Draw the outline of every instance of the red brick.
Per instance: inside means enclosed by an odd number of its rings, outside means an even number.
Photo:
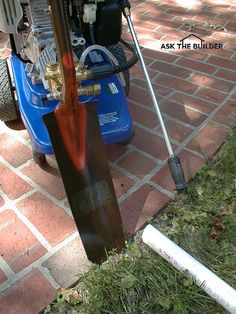
[[[156,12],[156,14],[157,14],[166,10],[167,6],[163,5],[158,5],[160,4],[156,2],[152,2],[148,1],[150,2],[145,2],[141,3],[141,4],[138,8],[142,9],[144,12],[144,10]]]
[[[187,182],[194,176],[196,172],[204,163],[204,159],[195,155],[187,150],[183,150],[178,156],[180,159],[183,169],[186,182]],[[151,180],[161,186],[170,191],[172,191],[176,190],[176,187],[172,177],[171,174],[168,164],[167,164],[151,178]]]
[[[236,99],[236,91],[231,97],[232,99]]]
[[[164,160],[166,159],[168,155],[166,147],[162,138],[137,127],[135,127],[135,135],[131,143],[132,144],[136,146],[137,148],[141,149],[159,159]]]
[[[136,151],[133,151],[121,159],[118,163],[119,165],[128,171],[140,178],[142,178],[146,176],[153,168],[157,166],[157,163],[146,157]]]
[[[168,9],[169,10],[165,11],[165,15],[166,14],[172,15],[176,17],[177,16],[181,16],[181,18],[192,18],[193,14],[190,12],[186,12],[186,9],[178,8],[178,10]]]
[[[146,184],[140,188],[135,192],[126,200],[120,205],[121,215],[125,232],[128,234],[133,234],[139,230],[147,221],[147,219],[157,214],[166,204],[170,199],[170,198],[150,185]]]
[[[232,89],[234,85],[232,83],[221,80],[214,77],[211,77],[206,75],[198,74],[197,73],[192,76],[192,81],[205,87],[209,87],[214,89],[219,90],[223,92],[230,92]]]
[[[235,31],[236,29],[236,23],[231,21],[230,20],[227,24],[227,30],[231,30]]]
[[[168,62],[174,62],[178,57],[167,52],[163,52],[149,49],[145,48],[143,49],[142,50],[142,54],[145,56],[152,58],[156,60],[156,59]]]
[[[161,37],[161,41],[167,43],[174,43],[179,42],[179,38],[178,34],[177,37],[174,33],[172,36],[168,35],[163,35],[163,37]]]
[[[144,15],[147,10],[146,7],[138,6],[134,6],[132,9],[132,15],[133,17],[133,12],[136,16],[137,14],[141,16]]]
[[[160,39],[160,38],[159,34],[155,33],[158,36],[155,36],[156,39],[141,37],[139,41],[139,43],[140,45],[145,47],[149,49],[156,49],[154,48],[158,47],[158,39]]]
[[[142,38],[150,39],[154,40],[158,40],[160,39],[162,35],[160,33],[151,31],[150,30],[146,30],[142,28],[138,27],[135,27],[135,30],[138,36],[139,42],[142,43],[140,42]]]
[[[0,163],[0,169],[1,177],[0,182],[1,188],[6,195],[12,200],[13,200],[30,191],[32,188],[29,184],[13,172]]]
[[[151,179],[154,182],[168,190],[172,192],[173,191],[177,188],[176,187],[174,183],[173,179],[170,172],[170,169],[167,163],[163,168],[156,173]]]
[[[113,144],[107,145],[105,146],[107,155],[109,160],[113,162],[114,162],[124,154],[128,149],[127,145],[122,144],[118,143],[119,144]]]
[[[162,98],[159,95],[164,96],[165,96],[169,95],[172,91],[171,89],[157,84],[153,83],[153,88],[155,92],[156,95],[158,95],[158,99],[159,102]],[[147,89],[147,82],[143,80],[137,79],[133,79],[132,82],[132,86],[139,86]]]
[[[157,27],[158,26],[154,23],[142,21],[138,21],[136,20],[134,24],[135,26],[136,27],[137,27],[148,30],[155,30]]]
[[[130,75],[136,78],[144,78],[144,73],[142,67],[138,64],[137,64],[131,68],[130,71]],[[150,77],[151,78],[155,77],[157,74],[157,72],[152,70],[153,69],[148,69],[148,73]]]
[[[219,67],[223,67],[231,69],[229,70],[236,69],[236,61],[232,61],[232,60],[220,57],[213,56],[209,58],[208,61],[210,63],[217,65]]]
[[[192,60],[193,59],[182,58],[176,63],[178,64],[185,67],[192,69],[194,69],[201,72],[206,73],[214,73],[217,68],[214,66],[209,65],[205,63],[200,62]]]
[[[235,82],[236,82],[236,71],[232,71],[221,69],[220,70],[219,69],[215,75],[219,77],[221,77],[227,80],[229,80]]]
[[[47,240],[53,245],[55,245],[59,243],[76,231],[76,227],[74,222],[66,212],[61,208],[41,194],[37,192],[23,200],[18,203],[17,206],[20,210],[31,222]]]
[[[14,271],[18,272],[25,268],[37,260],[42,256],[47,253],[47,250],[40,244],[36,238],[22,221],[17,217],[15,213],[9,210],[5,210],[0,215],[0,222],[1,220],[0,229],[0,241],[1,255]]]
[[[118,198],[127,192],[127,191],[134,183],[134,181],[130,179],[130,178],[123,174],[119,171],[111,167],[111,174],[115,191],[116,193],[117,198]]]
[[[30,149],[25,145],[16,140],[11,136],[7,134],[4,133],[0,135],[1,156],[7,161],[15,167],[17,167],[23,164],[27,161],[32,158],[32,153]]]
[[[49,303],[54,299],[55,290],[51,284],[47,280],[39,271],[35,270],[15,284],[5,292],[1,294],[0,301],[0,306],[2,313],[7,314],[30,314],[37,313],[43,309]]]
[[[126,33],[123,29],[122,35],[122,39],[130,43],[132,43],[132,38],[129,32],[127,30]]]
[[[146,67],[152,71],[152,69],[153,68],[148,66],[153,62],[153,59],[148,57],[144,57],[144,59]],[[155,73],[154,75],[154,72],[151,72],[151,75],[149,76],[153,77],[157,74]]]
[[[192,129],[191,129],[173,121],[169,120],[165,122],[165,127],[166,125],[167,132],[170,137],[171,138],[177,141],[177,142],[181,142],[185,139],[192,133]],[[157,129],[160,133],[161,132],[161,128],[160,127]]]
[[[203,122],[206,118],[206,116],[200,113],[182,105],[178,104],[168,100],[162,102],[160,106],[162,111],[163,112],[181,121],[189,124],[195,126],[197,126]]]
[[[144,13],[143,9],[140,13],[140,11],[138,12],[132,10],[132,19],[135,23],[135,21],[139,21],[152,22],[150,21],[151,19],[151,18],[147,16],[144,16],[145,11]]]
[[[194,29],[194,34],[199,36],[202,37],[206,38],[206,36],[209,37],[212,33],[213,32],[207,29],[200,28],[195,30]]]
[[[182,38],[186,36],[187,34],[185,28],[184,30],[180,29],[178,29],[171,27],[162,26],[160,27],[156,30],[157,33],[161,33],[165,35],[167,35],[174,36],[178,38]],[[181,25],[180,23],[179,26]]]
[[[215,90],[208,88],[202,88],[197,92],[196,96],[208,101],[210,101],[216,104],[221,104],[225,98],[226,96],[227,98],[228,94],[220,92],[220,91]]]
[[[158,61],[151,65],[151,66],[156,72],[160,72],[170,74],[179,77],[183,78],[187,78],[191,73],[191,71],[185,69],[177,66],[178,65],[173,65],[166,63]]]
[[[139,86],[132,86],[132,87],[129,94],[128,99],[136,102],[143,105],[150,107],[152,107],[152,102],[151,98],[149,94],[146,90],[143,89],[138,87]]]
[[[182,50],[182,49],[176,52],[175,50],[175,53],[179,55],[188,57],[192,59],[201,60],[201,61],[205,60],[208,56],[206,53],[196,50]]]
[[[225,12],[222,13],[222,10],[223,9],[218,10],[221,12],[221,14],[218,15],[218,18],[223,19],[228,21],[232,20],[233,22],[235,17],[235,12],[233,11],[234,12],[229,11]]]
[[[225,9],[230,7],[230,5],[225,3],[221,3],[214,1],[212,5],[208,5],[208,9],[217,10],[215,9],[219,8],[219,12],[221,12]],[[223,2],[225,2],[224,0]]]
[[[0,207],[2,207],[5,203],[4,199],[0,196]]]
[[[0,285],[6,281],[7,279],[7,278],[3,271],[0,269]]]
[[[171,25],[167,23],[175,18],[174,17],[166,14],[162,12],[163,13],[158,13],[155,11],[147,11],[146,13],[145,11],[144,17],[148,17],[146,18],[151,19],[151,22],[155,22],[158,25],[164,25],[169,26]]]
[[[195,97],[177,92],[169,98],[172,100],[180,104],[188,106],[201,111],[205,113],[211,113],[216,107],[214,104],[204,101]]]
[[[216,152],[217,150],[223,143],[228,134],[229,130],[221,126],[213,124],[214,123],[208,123],[205,127],[200,130],[200,131],[188,145],[187,147],[191,149],[196,151],[201,154],[205,157],[208,158]]]
[[[62,181],[60,175],[59,170],[55,168],[49,168],[49,167],[44,169],[40,168],[37,164],[33,163],[21,169],[21,172],[24,174],[37,184],[46,191],[55,197],[60,200],[64,199],[66,195]]]
[[[197,23],[196,22],[200,24],[207,24],[205,23],[209,21],[209,20],[208,16],[204,15],[204,13],[203,11],[201,15],[197,14],[193,19],[193,23]],[[216,17],[215,17],[211,19],[211,23],[218,24],[222,26],[226,26],[224,25],[228,22],[226,20],[220,19]]]
[[[161,13],[160,16],[152,19],[153,23],[155,21],[156,23],[162,27],[166,27],[170,29],[172,28],[173,31],[177,29],[182,25],[182,21],[176,20],[177,19],[173,20],[172,21],[173,17],[167,14],[163,13]],[[160,29],[156,30],[159,31],[159,30]],[[171,35],[171,32],[170,33]]]
[[[233,52],[235,52],[236,50],[236,43],[230,43],[226,42],[224,45],[224,49],[229,50]]]
[[[208,11],[204,10],[201,15],[205,15],[207,17],[211,17],[213,20],[216,15],[218,19],[218,15],[215,11],[214,13],[214,10],[210,10]],[[200,4],[200,9],[202,7]],[[214,8],[215,10],[215,5]],[[221,10],[223,10],[222,8]]]
[[[226,42],[230,42],[235,43],[235,36],[233,32],[232,32],[233,34],[228,33],[230,32],[225,33],[221,32],[214,32],[212,36],[215,40],[220,41],[223,43]]]
[[[222,49],[214,49],[208,50],[208,54],[211,55],[222,56],[220,57],[228,58],[232,57],[233,53],[234,52],[225,49],[225,45],[224,42],[222,42],[220,43],[224,46],[223,47]],[[212,39],[210,42],[212,43]],[[219,43],[218,40],[217,43]]]
[[[163,74],[154,80],[154,82],[177,90],[182,91],[188,94],[193,94],[197,89],[197,85],[185,80],[173,77],[166,75]]]
[[[236,125],[236,99],[234,100],[229,100],[217,113],[214,117],[213,120],[214,120],[223,124],[229,127],[235,127]]]
[[[150,69],[152,72],[152,68],[148,66],[153,62],[153,59],[149,57],[144,57],[146,56],[143,57],[145,62],[146,67]],[[153,75],[150,76],[154,77],[155,76],[153,72]]]
[[[155,128],[159,123],[156,116],[156,113],[147,109],[145,109],[134,104],[130,104],[129,107],[132,117],[134,121],[139,123],[147,127],[151,128]]]

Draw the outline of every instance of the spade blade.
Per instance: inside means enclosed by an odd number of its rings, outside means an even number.
[[[70,40],[69,30],[65,12],[64,1],[48,0],[49,7],[57,49],[57,53],[60,69],[62,84],[62,95],[61,100],[54,111],[43,116],[43,119],[49,134],[54,152],[59,168],[66,192],[68,200],[86,252],[88,257],[92,262],[99,263],[106,259],[108,251],[115,249],[120,250],[124,245],[124,237],[119,210],[113,186],[108,162],[101,133],[97,115],[97,103],[79,103],[78,98],[76,76],[72,50]]]

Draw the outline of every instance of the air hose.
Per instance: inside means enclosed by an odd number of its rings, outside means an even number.
[[[97,67],[94,67],[90,68],[90,69],[93,74],[93,78],[95,79],[99,79],[110,76],[114,74],[120,73],[130,68],[135,65],[138,60],[138,56],[135,49],[128,43],[125,41],[121,39],[120,42],[133,53],[132,57],[128,60],[125,62],[121,64],[106,65]],[[110,57],[110,51],[109,51],[105,48],[101,46],[98,47],[98,45],[95,45],[88,47],[83,53],[80,59],[80,61],[84,63],[85,60],[88,54],[91,50],[95,50],[98,49],[104,52],[105,53]]]
[[[108,58],[113,62],[114,66],[114,67],[119,66],[119,63],[115,56],[106,48],[100,45],[91,45],[93,46],[89,46],[82,54],[80,58],[80,62],[83,64],[85,64],[86,57],[88,56],[91,51],[96,50],[100,51],[107,55]],[[123,87],[124,86],[126,85],[122,71],[121,73],[117,73],[119,77],[120,81]],[[110,69],[110,65],[108,65],[109,67]],[[93,78],[97,78],[95,77],[93,76]],[[105,73],[107,73],[106,70]]]

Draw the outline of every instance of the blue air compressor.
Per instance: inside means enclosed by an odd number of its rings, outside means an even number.
[[[56,108],[60,97],[60,89],[64,88],[60,84],[59,73],[51,73],[51,77],[46,77],[48,65],[56,65],[57,60],[54,37],[49,13],[47,0],[37,0],[28,2],[10,1],[0,1],[0,30],[9,34],[12,51],[10,63],[15,90],[14,94],[6,60],[0,60],[0,119],[4,121],[14,120],[20,115],[31,139],[34,159],[39,163],[44,159],[44,155],[53,154],[51,142],[42,117]],[[113,0],[95,2],[75,1],[65,1],[65,7],[70,27],[70,33],[75,62],[81,64],[75,68],[78,79],[78,90],[80,102],[98,101],[98,115],[101,131],[105,144],[123,142],[129,139],[133,132],[132,120],[128,109],[126,96],[129,89],[130,80],[128,68],[137,62],[137,57],[131,46],[124,42],[125,46],[133,52],[132,60],[127,61],[122,44],[120,43],[121,35],[121,11],[117,2]],[[52,76],[56,77],[52,84]],[[57,86],[51,87],[57,81]]]
[[[134,28],[132,23],[130,11],[131,7],[128,0],[62,0],[63,8],[69,28],[67,40],[72,47],[76,75],[77,87],[80,102],[85,103],[98,102],[97,113],[104,144],[123,142],[129,139],[133,132],[132,120],[128,109],[126,97],[128,93],[130,83],[129,70],[139,59],[143,68],[153,105],[159,120],[169,155],[168,163],[178,191],[184,189],[186,185],[183,172],[179,158],[174,154],[142,55]],[[58,103],[62,98],[64,91],[61,69],[62,60],[58,60],[58,54],[56,50],[55,36],[50,16],[51,0],[40,0],[22,1],[14,0],[8,1],[0,0],[0,31],[9,34],[12,51],[10,62],[15,89],[15,93],[5,59],[0,61],[0,120],[7,121],[15,119],[20,115],[30,135],[34,159],[39,164],[45,161],[45,155],[54,153],[51,141],[43,120],[46,115],[56,110]],[[134,43],[134,47],[121,39],[122,31],[122,11],[127,23]],[[131,58],[127,61],[124,47],[131,52]],[[58,23],[57,29],[64,26]]]

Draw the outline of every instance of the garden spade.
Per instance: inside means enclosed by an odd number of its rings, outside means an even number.
[[[100,263],[105,260],[109,251],[113,249],[121,250],[124,245],[124,237],[119,210],[113,186],[109,167],[104,146],[97,115],[97,103],[82,103],[78,101],[77,86],[75,68],[70,40],[68,25],[64,5],[64,1],[48,0],[49,8],[56,42],[58,59],[60,65],[63,87],[61,100],[54,111],[43,116],[44,121],[48,131],[64,185],[73,216],[79,231],[82,242],[89,260],[96,263]]]

